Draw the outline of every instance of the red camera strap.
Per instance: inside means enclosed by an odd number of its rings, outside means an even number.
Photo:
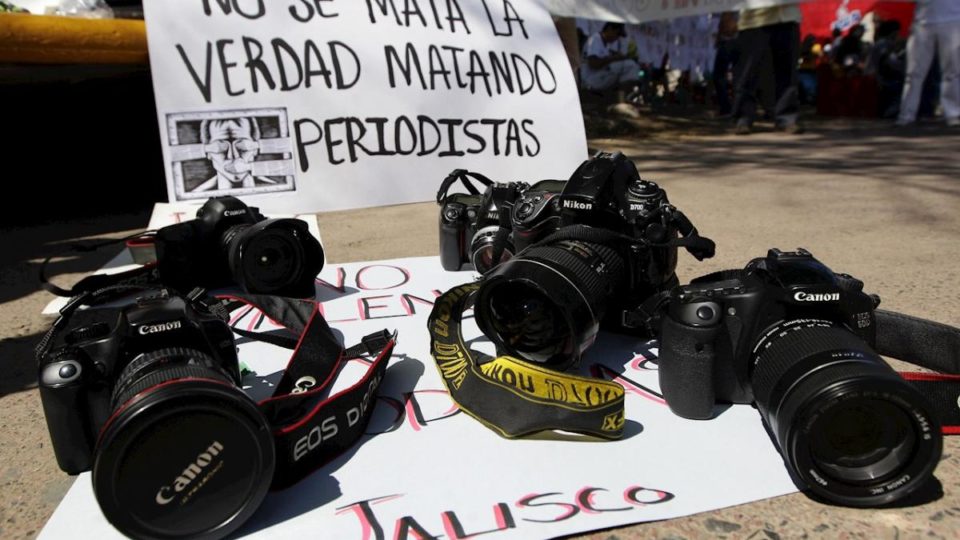
[[[245,304],[254,306],[279,324],[299,335],[298,339],[280,338],[234,329],[238,334],[283,346],[291,346],[294,351],[273,396],[259,402],[258,406],[273,428],[277,460],[273,485],[274,489],[290,486],[351,448],[363,435],[373,411],[374,398],[385,373],[397,337],[384,330],[364,337],[361,344],[346,349],[340,345],[314,302],[273,296],[239,294],[220,298],[227,300],[227,311]],[[377,355],[361,379],[349,387],[331,395],[330,390],[346,360],[367,355]]]
[[[901,372],[903,379],[911,382],[931,403],[937,412],[943,426],[943,433],[947,435],[960,435],[960,329],[940,323],[890,311],[877,309],[875,313],[877,328],[877,353],[903,360],[937,372],[932,373]]]

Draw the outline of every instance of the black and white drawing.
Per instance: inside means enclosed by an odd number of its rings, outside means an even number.
[[[167,114],[167,129],[176,196],[177,200],[203,199],[220,195],[249,195],[272,192],[295,190],[293,152],[285,108],[264,108]]]

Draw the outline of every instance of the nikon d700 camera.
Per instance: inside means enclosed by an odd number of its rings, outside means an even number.
[[[465,261],[464,240],[470,230],[477,229],[470,246],[477,270],[486,272],[475,303],[477,326],[505,353],[562,370],[579,359],[582,352],[593,343],[601,323],[613,330],[640,331],[634,312],[650,295],[676,285],[677,247],[684,246],[699,260],[713,255],[713,242],[700,236],[688,219],[668,201],[665,191],[653,182],[641,179],[634,164],[619,153],[599,153],[579,166],[567,182],[543,181],[536,184],[490,184],[477,206],[463,205],[464,197],[445,196],[441,216],[441,253],[447,269],[456,269]],[[440,192],[444,195],[452,182],[449,176]],[[459,221],[445,213],[456,207]]]

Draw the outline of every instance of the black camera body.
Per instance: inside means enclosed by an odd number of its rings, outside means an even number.
[[[115,401],[145,375],[139,370],[155,368],[150,359],[162,363],[164,359],[154,358],[157,352],[170,349],[173,345],[205,352],[209,360],[206,367],[219,373],[233,383],[239,385],[240,375],[233,335],[225,321],[187,299],[160,289],[121,308],[102,308],[79,311],[71,317],[71,327],[60,333],[59,339],[41,361],[39,368],[40,393],[54,450],[61,469],[72,475],[91,469],[95,444],[102,427],[114,412]]]
[[[558,227],[559,213],[558,197],[566,182],[557,180],[544,180],[531,185],[524,182],[493,183],[481,194],[451,194],[442,201],[439,221],[440,255],[442,267],[449,271],[468,270],[487,271],[495,265],[489,259],[496,236],[501,229],[507,230],[502,261],[552,232]]]
[[[863,293],[863,282],[848,275],[835,273],[804,249],[788,253],[772,248],[765,257],[752,260],[744,269],[715,272],[673,289],[661,307],[659,365],[660,387],[672,412],[688,419],[708,419],[714,416],[716,403],[755,403],[792,474],[819,496],[850,506],[874,506],[891,502],[910,493],[928,479],[939,458],[942,443],[938,421],[925,397],[896,374],[876,352],[878,296]]]
[[[670,242],[680,236],[689,234],[694,227],[669,201],[666,193],[657,183],[641,178],[633,162],[618,153],[612,154],[600,153],[579,166],[565,185],[558,204],[560,211],[559,227],[583,225],[610,232],[637,241],[624,243],[624,256],[628,269],[628,281],[623,298],[625,305],[636,306],[651,295],[676,284],[677,246]]]
[[[120,531],[133,538],[221,537],[230,533],[252,515],[268,492],[275,467],[275,449],[271,426],[254,401],[244,393],[233,334],[216,300],[203,297],[200,288],[186,297],[166,289],[151,289],[137,297],[117,299],[118,307],[94,307],[81,311],[65,309],[39,352],[39,382],[41,398],[55,454],[61,469],[73,475],[91,469],[94,494],[106,518]]]
[[[197,286],[211,289],[238,285],[247,292],[296,297],[312,297],[315,293],[314,280],[322,268],[324,260],[323,250],[318,241],[310,234],[306,222],[298,219],[267,219],[257,208],[248,206],[234,196],[210,198],[198,211],[196,219],[161,228],[157,231],[156,244],[158,269],[161,281],[166,285],[185,292]]]
[[[474,267],[484,275],[483,285],[477,293],[477,325],[498,345],[498,350],[558,369],[572,365],[593,342],[601,326],[611,330],[642,334],[645,329],[639,308],[648,297],[677,285],[676,270],[678,247],[682,245],[699,259],[713,256],[713,242],[699,236],[690,221],[670,203],[664,190],[654,182],[642,180],[634,164],[620,153],[599,153],[580,165],[567,181],[546,180],[533,185],[490,183],[476,206],[465,205],[466,213],[456,212],[457,221],[444,214],[470,196],[437,197],[444,207],[441,213],[441,257],[447,270],[459,269],[467,258],[462,239],[479,226],[470,247]],[[440,191],[444,194],[451,181],[449,176]]]
[[[493,183],[481,194],[452,194],[442,199],[439,228],[441,265],[448,271],[471,269],[484,273],[565,226],[586,225],[663,245],[635,250],[632,275],[638,286],[675,284],[676,247],[664,245],[681,233],[665,191],[654,182],[641,179],[634,164],[619,153],[599,153],[581,164],[568,180],[542,180],[531,185],[523,182]],[[497,233],[505,235],[502,254],[496,261],[492,260]]]
[[[705,419],[711,417],[716,402],[749,403],[754,402],[754,393],[750,384],[751,358],[762,353],[766,333],[786,331],[776,324],[783,321],[827,321],[848,330],[869,345],[875,342],[874,309],[878,300],[862,291],[863,282],[848,275],[835,274],[804,250],[793,253],[771,249],[766,257],[752,260],[738,277],[726,271],[703,276],[673,290],[662,329],[661,362],[660,373],[662,389],[672,410],[684,418]],[[703,363],[707,352],[711,353],[712,367]],[[697,353],[697,344],[708,345]]]

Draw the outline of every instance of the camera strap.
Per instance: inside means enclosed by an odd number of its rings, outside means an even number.
[[[234,328],[234,333],[292,349],[293,353],[272,396],[259,402],[258,406],[272,427],[277,457],[273,488],[280,489],[290,486],[351,448],[364,434],[373,412],[377,390],[383,378],[397,337],[385,330],[363,337],[360,344],[347,348],[340,344],[320,312],[316,302],[275,296],[244,294],[217,296],[226,302],[221,306],[226,313],[244,305],[254,306],[278,324],[295,333],[297,338],[245,331]],[[375,356],[365,375],[350,387],[331,395],[330,390],[346,361],[366,355]]]
[[[145,231],[121,238],[101,241],[71,243],[64,248],[45,258],[39,269],[39,279],[41,287],[48,292],[57,296],[73,298],[86,293],[90,293],[117,285],[139,285],[148,286],[160,283],[155,263],[125,271],[109,274],[93,274],[85,277],[72,287],[67,290],[51,282],[46,273],[47,269],[53,258],[64,255],[69,252],[88,253],[98,250],[104,247],[133,240],[152,238],[156,231]]]
[[[461,328],[464,311],[472,307],[480,282],[474,282],[453,288],[439,297],[428,319],[428,326],[431,336],[431,353],[436,361],[439,372],[452,399],[465,412],[504,437],[513,438],[548,430],[561,430],[609,439],[621,438],[624,425],[624,390],[620,385],[606,380],[582,377],[552,370],[508,356],[493,357],[470,348],[464,343]]]
[[[875,315],[877,328],[876,349],[879,354],[903,360],[939,373],[900,372],[901,376],[915,386],[930,402],[940,417],[944,434],[960,435],[960,329],[940,323],[890,311],[877,309]]]
[[[485,188],[495,183],[487,177],[479,173],[469,171],[465,169],[455,169],[442,181],[437,193],[436,200],[438,204],[442,204],[446,198],[449,190],[455,182],[459,180],[471,195],[479,195],[482,191],[473,185],[471,178],[484,186]]]

